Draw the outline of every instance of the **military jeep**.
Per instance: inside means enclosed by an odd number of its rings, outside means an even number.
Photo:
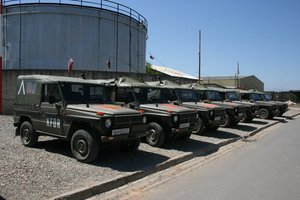
[[[262,94],[260,94],[261,99],[266,102],[274,103],[279,106],[280,113],[276,116],[281,116],[286,112],[288,111],[288,104],[284,102],[278,101],[276,101],[272,100],[272,98],[270,94],[264,93]]]
[[[190,86],[195,90],[199,100],[203,101],[207,101],[219,106],[222,106],[226,111],[225,115],[224,120],[221,121],[221,127],[225,127],[234,126],[238,124],[244,117],[246,110],[244,106],[236,103],[231,102],[227,102],[223,100],[220,93],[217,88],[212,87],[208,87],[200,84],[195,83]]]
[[[227,89],[223,88],[225,89],[219,89],[219,91],[223,100],[226,101],[233,102],[241,105],[245,107],[246,109],[244,117],[241,121],[242,122],[250,122],[257,116],[259,108],[259,106],[258,104],[254,102],[244,101],[241,100],[236,90],[234,89]]]
[[[146,118],[143,113],[116,105],[113,105],[110,98],[105,85],[95,84],[94,82],[78,78],[38,75],[26,75],[18,77],[17,84],[17,92],[14,105],[14,126],[17,127],[16,131],[16,135],[20,135],[23,146],[32,147],[36,145],[38,141],[38,137],[43,135],[52,136],[61,139],[70,141],[73,156],[79,161],[84,162],[90,162],[96,159],[98,154],[99,145],[106,143],[116,143],[121,150],[133,150],[137,149],[140,143],[140,138],[146,135]]]
[[[263,93],[258,91],[252,90],[238,90],[238,92],[240,95],[240,99],[249,101],[257,103],[259,106],[258,117],[264,119],[271,119],[274,117],[279,115],[280,114],[280,110],[279,105],[278,105],[275,103],[264,101],[261,96]]]
[[[118,104],[124,104],[124,105],[138,110],[142,109],[147,117],[148,130],[148,134],[145,139],[149,145],[158,147],[162,146],[169,137],[173,137],[182,139],[186,139],[190,138],[192,132],[198,125],[198,114],[196,110],[191,109],[176,105],[169,104],[167,98],[163,95],[165,94],[164,89],[156,86],[150,86],[143,82],[127,77],[121,77],[113,80],[106,80],[112,99]],[[97,80],[101,83],[102,80]]]
[[[224,117],[225,113],[225,109],[219,106],[212,104],[202,102],[198,99],[196,94],[194,90],[189,87],[189,85],[182,86],[170,81],[166,80],[158,80],[160,81],[148,82],[146,83],[150,85],[155,85],[168,89],[166,90],[162,90],[166,92],[166,97],[171,103],[181,105],[188,108],[195,109],[198,111],[199,117],[198,122],[199,126],[192,132],[195,134],[202,134],[205,129],[210,130],[216,130],[220,127],[221,121]]]

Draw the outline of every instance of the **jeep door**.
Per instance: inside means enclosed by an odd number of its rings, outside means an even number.
[[[62,99],[58,84],[57,83],[55,84],[44,84],[42,90],[42,96],[40,109],[41,117],[41,124],[40,131],[43,132],[53,135],[62,135],[63,131],[63,121],[61,113],[62,103]]]

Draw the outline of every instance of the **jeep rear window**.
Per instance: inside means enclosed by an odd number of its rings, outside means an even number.
[[[70,83],[61,83],[61,87],[64,98],[66,100],[70,102],[87,103],[106,103],[111,102],[111,100],[105,87],[105,86],[98,85],[92,84]]]

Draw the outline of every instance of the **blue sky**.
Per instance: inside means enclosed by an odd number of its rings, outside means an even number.
[[[156,65],[162,65],[176,69],[197,77],[198,75],[198,33],[200,29],[202,33],[201,64],[201,76],[233,76],[237,70],[237,62],[239,62],[240,76],[255,75],[265,83],[265,90],[273,90],[278,91],[294,89],[300,90],[300,0],[189,0],[185,1],[171,0],[115,0],[137,11],[145,17],[148,21],[147,60]],[[155,57],[154,61],[149,58],[149,51]]]

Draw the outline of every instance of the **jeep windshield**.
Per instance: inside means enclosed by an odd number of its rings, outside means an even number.
[[[168,99],[165,97],[164,92],[162,88],[147,88],[142,87],[138,88],[133,88],[133,92],[137,101],[142,104],[149,103],[168,103]]]
[[[197,102],[198,100],[197,96],[194,90],[190,89],[191,90],[187,89],[178,89],[176,90],[180,100],[183,102]]]
[[[239,101],[240,100],[236,92],[226,92],[227,96],[228,99],[234,101]]]
[[[109,96],[105,86],[103,86],[96,84],[75,83],[61,83],[60,85],[63,97],[69,103],[111,103],[111,100]]]
[[[210,90],[212,91],[207,91],[205,92],[208,100],[215,101],[222,101],[222,98],[219,92],[217,91],[216,91]]]
[[[250,95],[250,99],[256,101],[262,101],[263,100],[260,95],[261,94],[255,93],[251,93]]]
[[[272,98],[270,94],[264,94],[263,97],[265,101],[272,101]]]

